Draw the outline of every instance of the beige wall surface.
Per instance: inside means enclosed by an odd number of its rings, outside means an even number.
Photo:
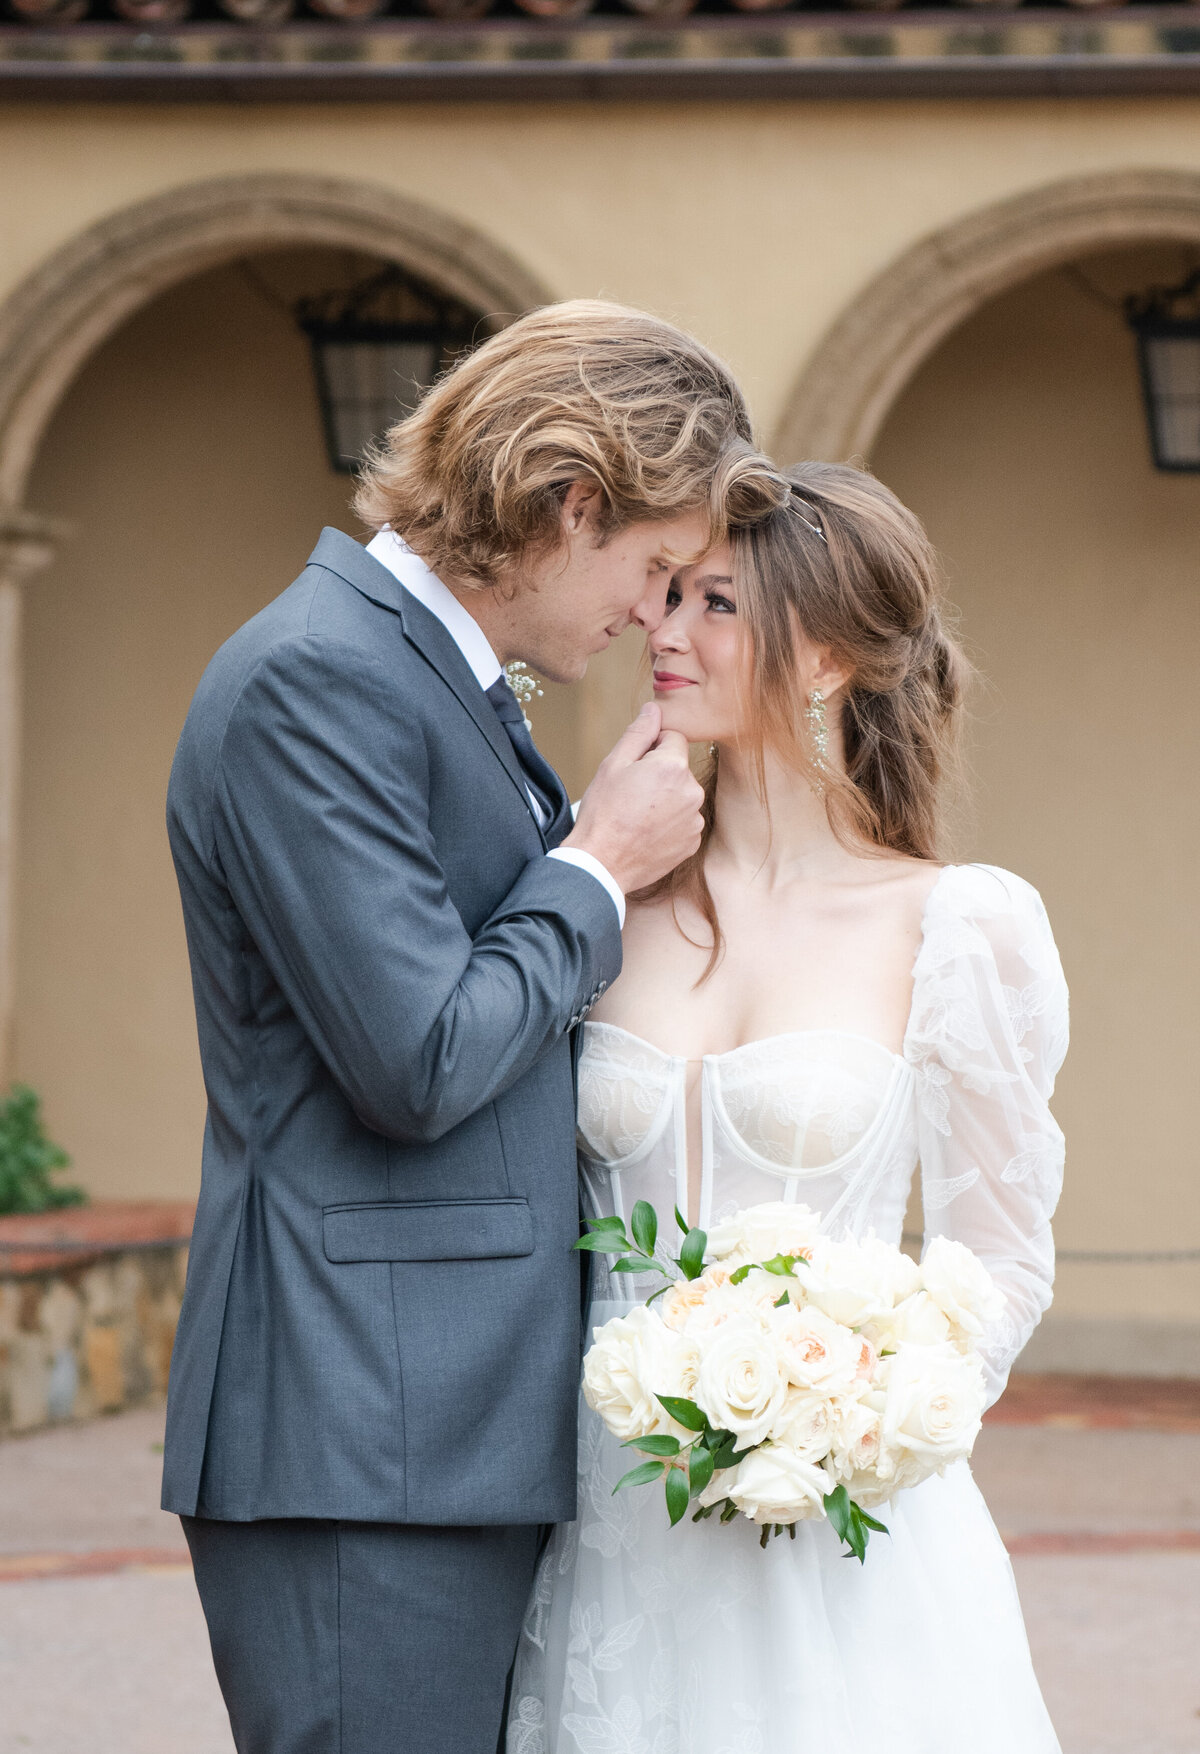
[[[980,799],[962,851],[1022,870],[1045,891],[1075,994],[1075,1045],[1058,1104],[1072,1144],[1062,1239],[1074,1248],[1177,1247],[1200,1242],[1200,1196],[1190,1154],[1197,928],[1187,898],[1200,836],[1188,779],[1197,751],[1197,478],[1170,479],[1149,469],[1129,341],[1117,315],[1057,272],[1006,293],[959,329],[925,364],[892,413],[871,460],[924,515],[947,556],[967,635],[989,680],[973,730]],[[50,1120],[96,1193],[173,1193],[195,1188],[202,1105],[181,929],[162,827],[162,797],[174,738],[203,665],[220,640],[298,570],[322,521],[345,526],[346,483],[324,466],[305,349],[289,320],[230,266],[186,282],[138,314],[91,357],[43,441],[27,505],[72,520],[77,534],[28,596],[26,758],[21,840],[18,1070],[45,1089]],[[1200,171],[1200,102],[1167,99],[1054,102],[282,109],[12,108],[0,118],[0,197],[0,298],[75,235],[132,203],[199,180],[254,172],[303,172],[382,184],[478,229],[557,295],[606,294],[676,317],[726,354],[743,380],[764,435],[776,429],[800,369],[829,325],[878,273],[924,236],[998,200],[1066,178],[1141,168]],[[626,639],[596,668],[603,685],[573,698],[550,688],[533,716],[576,792],[627,716],[635,682],[637,641]],[[1062,1307],[1096,1314],[1108,1298],[1162,1320],[1200,1317],[1197,1270],[1076,1267],[1063,1273]],[[1180,267],[1180,252],[1095,262],[1088,273],[1117,293]],[[272,257],[271,273],[300,274],[299,262]]]
[[[959,836],[962,854],[1012,867],[1042,889],[1072,989],[1073,1042],[1055,1106],[1068,1138],[1068,1175],[1057,1235],[1065,1250],[1162,1250],[1200,1247],[1200,1185],[1196,1157],[1200,950],[1195,874],[1200,856],[1200,805],[1194,781],[1200,741],[1200,476],[1158,474],[1150,465],[1133,346],[1121,317],[1061,271],[1039,277],[986,307],[943,345],[897,404],[871,458],[877,473],[923,515],[945,558],[964,633],[982,674],[971,727],[974,815]],[[1102,1313],[1111,1300],[1148,1318],[1200,1318],[1200,1265],[1070,1265],[1061,1268],[1057,1312]],[[1084,264],[1089,284],[1112,295],[1180,274],[1179,250],[1096,257]]]
[[[0,297],[73,234],[124,207],[189,181],[259,171],[301,171],[384,184],[468,223],[506,247],[557,296],[605,294],[646,306],[687,324],[730,358],[749,393],[763,434],[774,431],[800,367],[821,334],[860,288],[916,239],[988,204],[1062,178],[1136,168],[1200,169],[1200,100],[1122,100],[713,104],[252,107],[11,107],[0,119],[0,165],[21,169],[0,179]]]
[[[179,1196],[196,1191],[204,1110],[185,946],[164,824],[165,788],[174,747],[193,689],[216,646],[300,572],[323,522],[353,527],[345,514],[349,481],[326,468],[304,338],[232,268],[198,277],[145,309],[91,360],[47,436],[33,485],[37,503],[70,519],[75,531],[55,566],[28,593],[25,648],[25,753],[20,848],[17,1070],[45,1093],[48,1123],[71,1151],[82,1180],[98,1195]]]

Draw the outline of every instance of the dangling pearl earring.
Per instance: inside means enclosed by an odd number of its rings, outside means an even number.
[[[809,702],[803,714],[813,749],[813,774],[811,782],[817,795],[822,797],[826,791],[827,760],[829,736],[825,698],[820,688],[812,688],[809,697]]]
[[[718,745],[714,742],[710,742],[708,751],[711,758],[716,759],[718,755]]]

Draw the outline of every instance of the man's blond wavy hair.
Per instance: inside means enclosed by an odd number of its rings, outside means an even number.
[[[644,313],[607,302],[576,300],[535,309],[467,354],[429,390],[415,412],[394,426],[369,456],[353,503],[356,514],[371,528],[393,527],[416,549],[434,572],[483,587],[514,577],[525,557],[554,549],[561,539],[561,508],[567,489],[575,482],[593,482],[600,492],[596,531],[602,541],[636,522],[669,520],[697,508],[707,514],[706,549],[723,538],[729,527],[755,521],[781,502],[787,486],[751,446],[751,425],[743,398],[727,367],[686,332]]]

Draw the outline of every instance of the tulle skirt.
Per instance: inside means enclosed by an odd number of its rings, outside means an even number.
[[[1034,1674],[1010,1562],[967,1464],[960,1463],[874,1513],[891,1531],[871,1538],[864,1567],[845,1557],[830,1526],[807,1522],[760,1548],[760,1531],[742,1517],[723,1527],[715,1518],[670,1529],[660,1487],[634,1487],[613,1496],[615,1481],[639,1459],[622,1448],[580,1401],[580,1518],[555,1530],[541,1561],[517,1653],[506,1754],[1060,1754]],[[592,1321],[603,1322],[618,1306],[594,1308]]]

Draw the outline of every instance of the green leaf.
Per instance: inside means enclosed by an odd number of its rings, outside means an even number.
[[[735,1270],[731,1276],[730,1282],[735,1285],[741,1284],[748,1276],[753,1269],[753,1264],[749,1263]]]
[[[838,1536],[843,1541],[847,1540],[851,1522],[852,1503],[844,1484],[839,1484],[832,1492],[824,1497],[823,1502],[828,1519]]]
[[[623,1233],[619,1236],[613,1231],[602,1231],[593,1233],[581,1238],[573,1245],[574,1249],[589,1252],[598,1252],[615,1255],[624,1255],[630,1247]]]
[[[678,1397],[658,1395],[656,1397],[669,1415],[687,1430],[701,1432],[707,1429],[706,1417],[696,1404],[689,1399]]]
[[[679,1469],[672,1469],[667,1472],[665,1483],[665,1494],[671,1527],[675,1526],[682,1518],[686,1512],[689,1501],[688,1485],[684,1475]]]
[[[888,1527],[873,1518],[859,1507],[854,1506],[862,1523],[870,1530],[891,1535]]]
[[[654,1207],[644,1200],[639,1200],[634,1206],[631,1225],[633,1236],[638,1246],[647,1257],[653,1255],[657,1238],[658,1222]]]
[[[773,1308],[780,1308],[784,1307],[788,1304],[790,1297],[789,1293],[786,1289],[775,1302]]]
[[[585,1217],[584,1222],[596,1230],[609,1229],[619,1231],[623,1233],[625,1228],[623,1219],[617,1215],[605,1215],[597,1218]]]
[[[793,1277],[796,1263],[795,1257],[778,1254],[767,1261],[761,1264],[764,1270],[778,1276]]]
[[[714,1459],[711,1453],[702,1446],[696,1445],[689,1451],[689,1477],[690,1495],[696,1497],[710,1484],[714,1471]]]
[[[699,1228],[693,1228],[688,1231],[680,1252],[679,1265],[684,1275],[689,1281],[698,1278],[703,1271],[705,1250],[707,1245],[707,1233]]]
[[[674,1208],[674,1215],[678,1229],[686,1235],[690,1232],[690,1228],[687,1221],[682,1214],[677,1204]]]
[[[648,1461],[631,1470],[621,1478],[613,1489],[614,1495],[625,1487],[650,1483],[660,1477],[667,1465],[665,1461]]]
[[[615,1272],[622,1272],[643,1274],[649,1272],[662,1272],[662,1269],[657,1262],[642,1255],[632,1255],[615,1263],[611,1270]]]
[[[669,1435],[652,1434],[627,1440],[621,1447],[633,1447],[649,1455],[662,1457],[677,1456],[680,1452],[680,1443],[676,1437]]]

